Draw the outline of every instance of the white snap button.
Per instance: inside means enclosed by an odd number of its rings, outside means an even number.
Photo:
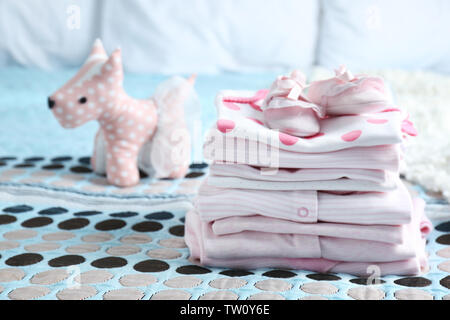
[[[303,207],[302,207],[298,209],[297,212],[298,216],[302,217],[305,218],[303,217],[308,217],[309,213],[309,210],[307,208]]]

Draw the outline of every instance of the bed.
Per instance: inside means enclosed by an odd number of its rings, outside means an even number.
[[[94,174],[90,168],[89,157],[97,124],[93,122],[76,130],[63,130],[46,107],[46,97],[68,79],[75,71],[48,72],[17,68],[3,68],[0,80],[0,222],[0,299],[179,299],[228,299],[232,300],[263,299],[436,299],[450,299],[450,209],[444,194],[426,189],[412,179],[408,184],[412,193],[420,195],[427,201],[427,213],[433,220],[435,229],[429,237],[427,247],[431,269],[426,273],[416,277],[359,278],[345,274],[319,274],[307,271],[271,269],[235,270],[196,266],[189,258],[189,253],[184,242],[184,216],[199,185],[209,170],[197,150],[188,174],[181,180],[154,180],[144,177],[140,185],[134,188],[119,189],[106,184],[104,177]],[[213,76],[200,75],[196,87],[201,99],[201,118],[204,132],[215,120],[214,97],[219,89],[259,89],[269,86],[276,73],[246,74],[231,73]],[[165,76],[128,74],[125,81],[125,89],[134,97],[147,97]],[[201,147],[201,141],[195,141],[196,149]]]

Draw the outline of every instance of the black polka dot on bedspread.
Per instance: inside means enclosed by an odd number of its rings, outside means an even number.
[[[60,164],[48,164],[50,165],[46,165],[42,166],[42,169],[47,170],[59,170],[64,169],[64,165]]]
[[[97,268],[107,268],[105,269],[117,268],[125,266],[128,263],[126,259],[119,257],[107,257],[99,259],[98,259],[92,262],[91,265]]]
[[[137,216],[138,214],[137,212],[125,211],[127,212],[123,212],[111,213],[110,215],[111,217],[122,218],[127,218]]]
[[[70,168],[70,171],[77,174],[85,174],[94,172],[89,168],[84,166],[75,166]]]
[[[159,260],[145,260],[135,264],[133,268],[137,271],[142,272],[161,272],[169,269],[169,264],[163,261]]]
[[[161,223],[152,221],[144,221],[146,222],[141,222],[136,224],[132,226],[132,229],[139,232],[153,232],[161,230],[163,227],[163,225]]]
[[[26,228],[38,228],[46,226],[52,223],[53,223],[53,219],[48,217],[37,217],[26,220],[21,225]]]
[[[156,212],[145,215],[146,220],[147,219],[156,220],[166,220],[171,219],[175,216],[171,213],[166,211],[158,211],[160,212]]]
[[[87,226],[90,222],[88,219],[84,218],[72,218],[74,219],[70,219],[60,222],[58,225],[58,227],[63,230],[74,230],[81,229]]]
[[[54,267],[66,267],[83,263],[86,259],[82,256],[78,255],[65,255],[52,259],[48,262],[49,266]]]
[[[109,219],[100,222],[95,225],[95,229],[102,231],[107,231],[120,229],[126,226],[126,222],[124,220],[118,219]]]
[[[182,266],[176,269],[176,273],[177,272],[181,274],[185,274],[187,275],[194,274],[204,274],[212,272],[208,268],[195,265],[185,265],[187,266]]]
[[[73,158],[70,156],[59,156],[61,157],[56,157],[51,159],[51,161],[56,163],[65,162],[71,161]]]
[[[291,278],[296,276],[296,273],[290,271],[282,270],[272,270],[264,273],[263,272],[263,276],[274,278]]]
[[[33,210],[33,207],[26,205],[15,205],[17,206],[8,207],[3,209],[3,212],[12,213],[16,213],[14,214],[28,212]]]
[[[12,257],[7,260],[6,260],[5,264],[7,265],[16,267],[23,266],[33,265],[43,260],[44,259],[42,255],[34,253],[23,253],[25,254],[20,254]]]
[[[438,224],[435,228],[437,230],[443,232],[450,232],[450,221],[447,222]]]
[[[314,280],[319,281],[337,281],[341,279],[339,276],[331,274],[308,274],[307,277]]]
[[[39,211],[38,214],[43,215],[49,215],[47,216],[58,215],[63,214],[68,212],[68,210],[64,208],[60,207],[54,207],[45,209]]]
[[[76,212],[75,211],[74,216],[87,217],[93,216],[96,215],[102,214],[102,212],[100,211],[79,211],[81,212]]]
[[[0,214],[0,225],[10,224],[15,222],[16,220],[17,222],[17,218],[13,216],[9,215]]]

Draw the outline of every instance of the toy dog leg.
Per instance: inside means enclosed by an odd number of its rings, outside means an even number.
[[[98,174],[102,175],[106,174],[106,154],[107,152],[106,147],[106,143],[104,137],[104,133],[102,129],[100,128],[97,133],[95,138],[94,145],[94,149],[93,154],[91,158],[91,165],[94,172]]]
[[[155,170],[153,167],[150,154],[151,156],[152,145],[153,139],[146,141],[142,146],[139,153],[138,158],[138,168],[144,172],[150,177],[154,177],[155,175]]]
[[[106,168],[107,178],[109,182],[117,186],[124,187],[128,187],[136,185],[139,181],[139,173],[137,165],[138,152],[127,146],[116,144],[112,144],[107,141],[107,155]]]

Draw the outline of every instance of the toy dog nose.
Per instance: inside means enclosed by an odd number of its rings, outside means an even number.
[[[55,101],[53,100],[49,97],[48,100],[48,105],[51,110],[55,105]]]

